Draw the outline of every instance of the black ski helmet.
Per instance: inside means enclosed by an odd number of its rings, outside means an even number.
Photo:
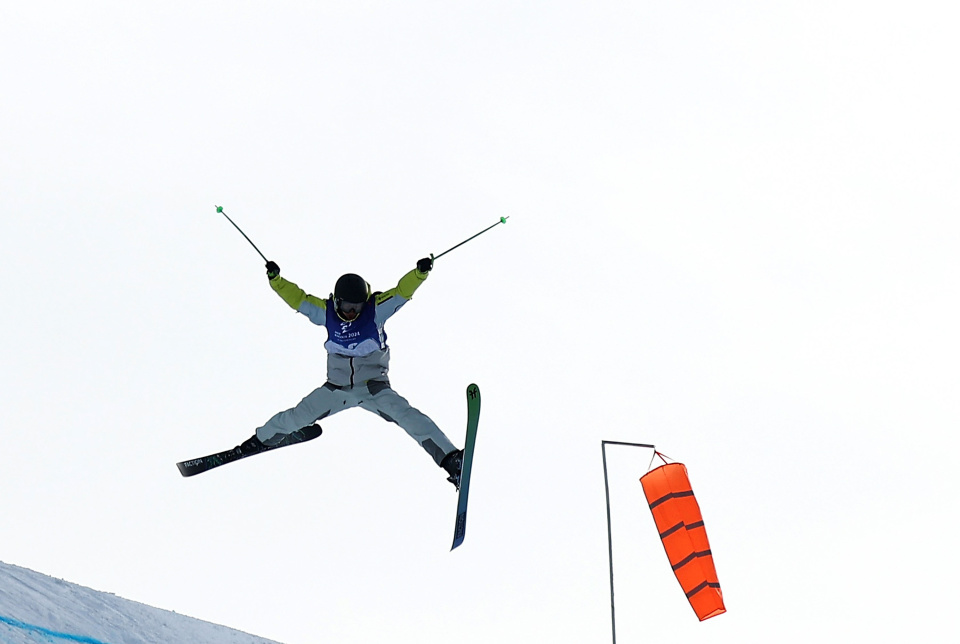
[[[334,291],[334,298],[336,302],[362,303],[366,302],[370,294],[370,288],[368,283],[361,277],[355,274],[344,274],[337,280]]]

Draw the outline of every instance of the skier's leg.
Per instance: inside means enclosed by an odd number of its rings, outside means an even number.
[[[361,407],[378,414],[386,420],[397,424],[416,440],[439,466],[446,456],[457,449],[430,418],[410,405],[410,403],[390,388],[389,383],[378,381],[370,381],[366,384],[370,397],[359,403]]]
[[[356,396],[352,394],[350,390],[336,387],[327,383],[306,396],[299,404],[292,408],[275,414],[267,423],[256,430],[256,437],[265,444],[281,440],[283,436],[290,434],[319,420],[343,410],[356,406],[358,402]]]

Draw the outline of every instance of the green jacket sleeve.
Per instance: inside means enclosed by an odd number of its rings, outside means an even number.
[[[297,311],[306,315],[312,319],[320,313],[326,311],[326,300],[308,294],[294,283],[279,276],[270,280],[270,285],[277,294],[292,308]]]
[[[378,305],[386,301],[395,296],[399,296],[405,300],[410,300],[415,292],[419,287],[428,277],[428,273],[423,273],[415,268],[403,276],[400,280],[397,286],[378,295],[376,301]]]

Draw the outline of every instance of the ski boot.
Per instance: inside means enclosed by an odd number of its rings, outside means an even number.
[[[256,454],[263,450],[265,446],[259,439],[255,433],[253,436],[246,440],[237,448],[243,456],[247,456]]]
[[[443,458],[440,465],[449,475],[447,480],[453,484],[459,492],[463,460],[463,450],[455,450]]]

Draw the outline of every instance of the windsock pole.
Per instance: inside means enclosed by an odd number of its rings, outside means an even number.
[[[606,497],[606,505],[608,536],[608,547],[610,590],[612,638],[613,644],[616,644],[616,628],[615,615],[613,553],[609,484],[606,451],[607,445],[612,445],[636,447],[656,450],[654,445],[602,440],[601,442],[603,461],[604,478]]]

